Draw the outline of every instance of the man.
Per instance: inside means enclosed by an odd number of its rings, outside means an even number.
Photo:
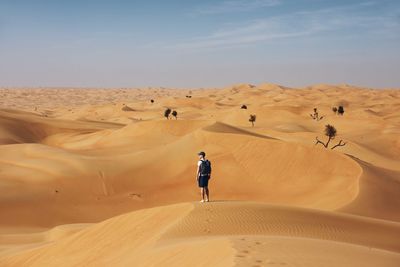
[[[205,159],[205,152],[202,151],[198,153],[199,158],[197,171],[196,178],[198,185],[201,189],[201,193],[202,199],[200,202],[209,202],[209,195],[208,182],[211,177],[211,163],[209,160]]]

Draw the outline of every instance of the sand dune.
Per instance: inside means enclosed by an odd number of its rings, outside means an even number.
[[[363,174],[360,179],[360,192],[357,196],[357,198],[348,205],[340,209],[343,211],[361,215],[395,221],[400,221],[400,215],[399,210],[400,200],[397,195],[400,191],[400,172],[377,167],[362,161],[355,159],[363,169]]]
[[[400,204],[398,197],[400,193],[400,134],[399,90],[377,90],[344,85],[317,85],[298,89],[272,84],[253,85],[241,84],[218,89],[191,89],[183,90],[160,88],[135,89],[1,88],[0,122],[0,266],[205,266],[262,266],[277,265],[300,266],[399,266]],[[201,205],[191,202],[198,199],[198,190],[195,183],[196,151],[205,150],[214,165],[211,183],[212,203]],[[315,136],[325,141],[324,128],[329,123],[336,127],[338,134],[331,144],[344,140],[347,144],[334,150],[315,145]],[[178,111],[178,119],[166,119],[163,115],[166,107]],[[332,106],[344,105],[344,116],[333,114]],[[309,116],[315,106],[323,118],[318,122]],[[253,128],[248,120],[250,114],[257,114],[257,120]],[[193,260],[200,249],[205,257]]]
[[[378,264],[385,266],[396,266],[400,259],[398,237],[400,230],[400,224],[329,212],[242,202],[216,202],[205,204],[181,204],[138,211],[121,215],[87,227],[73,234],[49,241],[38,242],[37,247],[32,247],[21,252],[12,252],[2,259],[0,263],[9,266],[81,266],[134,265],[140,262],[142,266],[162,265],[167,266],[203,266],[208,263],[214,266],[223,266],[233,264],[246,265],[252,262],[256,265],[277,263],[283,265],[295,264],[299,266],[322,265],[326,262],[332,260],[329,266],[336,266],[350,262],[337,257],[338,253],[350,255],[352,264],[367,266]],[[200,249],[204,257],[197,257]],[[301,254],[301,261],[296,259]]]

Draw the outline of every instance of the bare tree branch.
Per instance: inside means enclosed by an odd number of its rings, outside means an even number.
[[[344,142],[342,143],[343,140],[340,140],[338,144],[337,144],[331,148],[332,150],[337,147],[340,146],[345,146],[346,144],[346,142]]]
[[[325,148],[327,147],[326,144],[319,140],[317,136],[316,138],[316,142],[315,145],[319,144],[318,143],[322,144]]]

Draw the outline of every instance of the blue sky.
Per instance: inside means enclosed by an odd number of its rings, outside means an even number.
[[[258,83],[269,82],[298,87],[317,83],[348,84],[375,87],[400,87],[400,1],[396,0],[338,0],[269,0],[173,1],[71,0],[67,1],[55,0],[0,0],[0,86],[144,87],[149,86],[182,87],[198,87],[223,86],[238,83]]]

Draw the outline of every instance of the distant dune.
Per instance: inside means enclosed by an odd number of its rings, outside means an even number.
[[[0,266],[338,266],[400,266],[400,89],[377,90],[346,85],[317,85],[304,88],[290,88],[273,84],[250,85],[241,84],[223,88],[201,89],[132,88],[106,89],[40,88],[0,88]],[[210,187],[212,203],[200,204],[195,178],[197,155],[203,149],[214,166]],[[315,144],[317,138],[327,141],[324,131],[327,123],[337,128],[337,135],[331,142],[332,146],[342,140],[347,144],[331,150]],[[166,119],[163,112],[167,107],[178,112],[177,118]],[[344,116],[334,114],[332,107],[344,106]],[[320,120],[310,118],[314,108],[318,109]],[[257,116],[254,128],[249,121],[251,113]]]

